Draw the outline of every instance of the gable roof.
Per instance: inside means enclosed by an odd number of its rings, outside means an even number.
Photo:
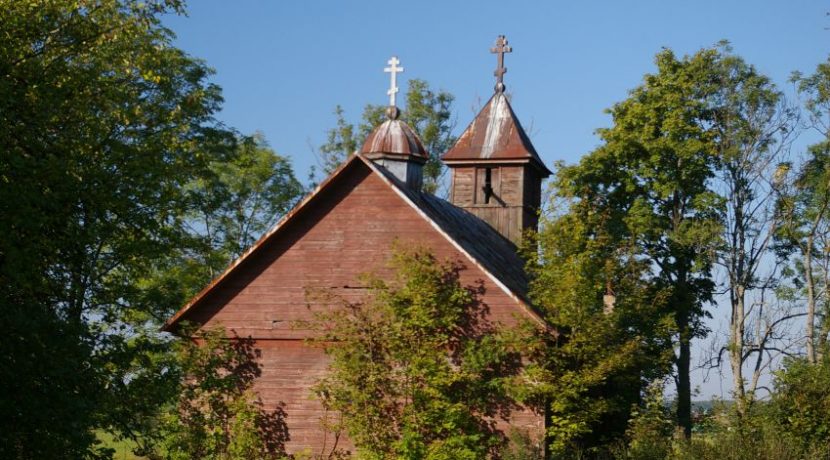
[[[546,176],[551,174],[540,158],[531,142],[514,113],[507,97],[503,92],[496,92],[477,115],[451,148],[443,155],[442,160],[450,164],[470,161],[485,162],[522,161],[532,163]]]
[[[281,234],[287,223],[300,213],[347,170],[363,164],[379,177],[454,246],[489,277],[492,281],[517,302],[533,320],[542,325],[546,324],[539,313],[534,310],[528,298],[528,281],[524,268],[524,261],[518,256],[516,246],[479,218],[443,200],[429,194],[411,190],[392,175],[387,173],[361,154],[353,155],[256,242],[177,312],[162,325],[162,331],[172,332],[187,312],[197,307],[203,299],[264,245]]]
[[[524,267],[525,262],[518,254],[516,245],[506,238],[483,220],[469,212],[431,194],[423,192],[417,192],[407,187],[396,177],[373,164],[368,165],[385,179],[409,203],[453,244],[494,278],[497,283],[502,284],[502,288],[517,300],[527,303],[528,280]]]

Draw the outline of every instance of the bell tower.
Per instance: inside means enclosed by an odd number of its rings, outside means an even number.
[[[528,229],[536,229],[541,201],[542,180],[552,174],[539,157],[517,118],[504,91],[503,75],[508,70],[504,66],[504,54],[512,51],[504,36],[499,36],[495,46],[490,51],[498,55],[498,65],[494,74],[497,78],[495,93],[459,138],[455,145],[441,158],[451,171],[452,183],[450,193],[450,202],[472,213],[488,223],[505,237],[517,244],[521,241],[523,232]]]

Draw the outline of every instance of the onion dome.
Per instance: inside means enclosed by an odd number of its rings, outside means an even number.
[[[425,162],[429,157],[421,141],[415,132],[404,122],[398,119],[399,111],[395,106],[386,111],[390,117],[368,135],[361,149],[360,153],[371,159],[385,157],[404,159],[413,159],[417,161]]]
[[[396,106],[396,95],[399,91],[396,80],[396,74],[403,71],[403,67],[398,67],[399,61],[395,55],[388,62],[389,66],[383,70],[391,75],[390,89],[386,92],[391,97],[386,112],[388,119],[369,134],[360,150],[359,154],[371,160],[389,174],[411,189],[419,191],[423,184],[423,167],[429,156],[421,141],[411,127],[399,119],[400,111]]]

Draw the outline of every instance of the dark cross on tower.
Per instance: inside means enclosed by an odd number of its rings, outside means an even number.
[[[507,70],[504,66],[504,54],[512,52],[512,48],[508,45],[508,41],[504,35],[500,35],[496,41],[495,47],[491,48],[491,53],[497,54],[498,58],[498,66],[494,73],[497,78],[497,83],[495,88],[496,92],[503,92],[505,88],[503,81],[503,77]]]

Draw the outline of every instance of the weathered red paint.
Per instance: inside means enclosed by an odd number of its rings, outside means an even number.
[[[451,149],[443,155],[442,160],[450,166],[457,164],[475,164],[480,165],[490,163],[529,163],[540,171],[543,177],[548,177],[551,173],[541,160],[513,111],[507,96],[503,93],[497,92],[492,96],[472,122],[465,130]]]
[[[328,307],[306,296],[308,290],[325,289],[345,298],[359,299],[365,292],[358,278],[359,274],[373,270],[382,276],[389,273],[388,262],[394,241],[407,245],[428,246],[439,258],[457,260],[465,266],[460,279],[466,285],[484,285],[482,300],[489,310],[489,320],[511,326],[523,317],[544,324],[524,299],[524,294],[510,289],[515,282],[502,281],[437,224],[414,202],[412,193],[401,189],[365,158],[357,156],[352,159],[227,271],[169,321],[165,328],[173,331],[181,320],[192,321],[206,328],[222,327],[242,337],[252,337],[261,351],[262,374],[254,384],[267,409],[283,404],[290,438],[287,445],[290,452],[308,450],[317,453],[332,446],[333,436],[323,430],[320,421],[328,415],[310,389],[326,371],[329,360],[321,349],[308,345],[304,340],[314,333],[297,326],[297,321],[313,319],[314,312]],[[527,410],[518,410],[502,425],[526,428],[540,434],[544,423],[542,415]],[[340,446],[349,447],[348,440],[340,440]]]
[[[419,138],[409,126],[400,120],[394,119],[390,119],[385,121],[368,135],[361,148],[360,152],[364,154],[387,154],[405,157],[409,155],[425,160],[429,157]]]

